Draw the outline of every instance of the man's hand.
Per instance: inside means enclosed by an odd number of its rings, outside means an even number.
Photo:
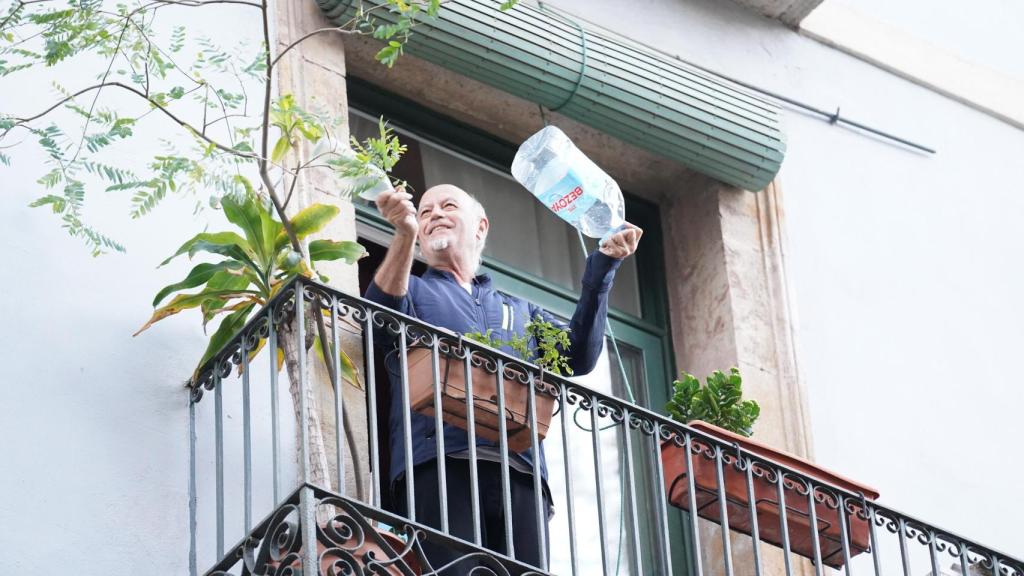
[[[627,257],[636,251],[639,241],[643,233],[642,229],[630,223],[626,222],[623,229],[609,237],[599,248],[600,252],[612,258],[622,259]]]
[[[416,238],[418,227],[415,207],[412,202],[412,195],[405,192],[404,187],[400,187],[394,190],[382,192],[376,199],[376,204],[380,212],[395,228],[397,234],[406,235],[410,238]]]

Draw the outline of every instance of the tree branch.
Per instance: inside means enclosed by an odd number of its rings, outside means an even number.
[[[132,93],[147,101],[166,116],[216,148],[228,153],[241,157],[254,159],[264,163],[266,159],[258,155],[237,150],[223,144],[204,135],[188,122],[180,118],[165,107],[134,87],[120,82],[107,82],[85,88],[62,99],[42,112],[27,118],[16,118],[16,124],[5,130],[0,136],[0,141],[12,130],[16,127],[21,126],[45,116],[57,108],[72,100],[76,97],[94,90],[98,90],[104,87],[117,87]]]
[[[329,27],[315,30],[301,37],[287,46],[269,63],[272,68],[278,61],[282,57],[293,48],[312,36],[327,32],[334,32],[345,35],[355,34],[352,30],[347,30],[342,27]]]
[[[259,171],[261,179],[273,204],[280,218],[285,231],[294,250],[301,254],[301,245],[283,205],[278,197],[274,186],[269,177],[268,166],[269,128],[270,130],[269,118],[273,86],[272,79],[271,51],[269,21],[269,13],[267,0],[262,0],[260,5],[261,11],[266,64],[264,98],[261,128],[261,151],[259,163]]]
[[[96,104],[102,90],[102,87],[106,82],[112,68],[113,64],[116,59],[125,35],[128,29],[128,23],[138,11],[134,11],[126,17],[113,52],[107,67],[100,81],[100,88],[97,89],[89,108],[82,134],[75,152],[71,160],[72,163],[77,159],[84,143]],[[147,87],[146,94],[148,99],[148,69],[147,72]]]

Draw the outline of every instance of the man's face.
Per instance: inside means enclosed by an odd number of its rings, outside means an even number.
[[[434,265],[449,260],[455,255],[475,255],[477,241],[486,226],[486,221],[481,221],[473,201],[463,190],[451,185],[439,185],[429,189],[424,193],[418,208],[418,238],[421,250],[428,263]]]

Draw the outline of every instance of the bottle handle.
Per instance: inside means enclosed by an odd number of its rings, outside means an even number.
[[[600,239],[598,243],[599,247],[603,245],[610,237],[619,232],[627,228],[627,225],[624,221],[624,223],[615,228],[610,230],[603,235]]]

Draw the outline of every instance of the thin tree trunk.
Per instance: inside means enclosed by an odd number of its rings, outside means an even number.
[[[324,441],[319,404],[310,375],[310,361],[316,357],[307,357],[304,372],[300,374],[299,365],[300,350],[297,335],[296,321],[294,317],[281,325],[281,345],[289,378],[289,391],[291,395],[296,421],[296,438],[300,475],[304,458],[308,460],[310,468],[309,483],[332,492],[327,452]],[[303,454],[301,448],[302,425],[308,431],[308,442],[309,454]],[[317,510],[318,521],[323,523],[333,516],[333,512],[322,507]],[[308,352],[312,344],[313,336],[308,320],[305,333],[307,342],[302,343],[304,349]],[[304,421],[300,406],[302,390],[300,384],[304,378],[306,383],[305,391],[306,415]]]

